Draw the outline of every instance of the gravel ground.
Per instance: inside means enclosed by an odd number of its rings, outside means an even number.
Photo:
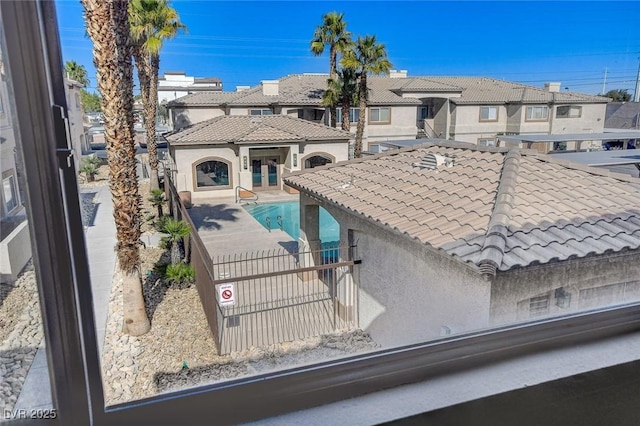
[[[122,279],[115,273],[109,304],[106,334],[102,356],[103,378],[106,402],[110,405],[196,385],[287,368],[374,349],[378,346],[363,331],[354,331],[304,339],[222,356],[218,355],[203,311],[195,285],[180,285],[165,283],[154,267],[157,263],[167,263],[169,256],[166,250],[156,247],[142,247],[141,252],[141,267],[147,310],[152,326],[150,332],[140,338],[122,334]],[[0,291],[0,411],[13,409],[37,349],[44,343],[34,270],[29,265],[14,284],[1,284]],[[96,210],[92,188],[107,184],[106,166],[101,166],[96,182],[80,184],[82,213],[85,226],[90,225]],[[144,234],[156,232],[153,225],[155,209],[146,199],[148,180],[141,182],[140,189],[144,222],[142,229]]]
[[[43,334],[35,276],[32,266],[28,264],[13,284],[1,284],[0,328],[0,413],[13,409],[23,385],[28,371],[33,361],[37,350],[43,343]]]

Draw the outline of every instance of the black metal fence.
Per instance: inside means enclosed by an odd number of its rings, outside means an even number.
[[[297,340],[334,331],[349,329],[356,325],[355,310],[356,291],[351,272],[354,264],[355,247],[335,247],[307,252],[290,252],[284,249],[275,251],[248,253],[236,255],[221,256],[213,261],[214,279],[218,309],[218,330],[221,337],[221,352],[225,353],[282,342]]]
[[[334,244],[315,251],[295,252],[286,249],[220,256],[213,261],[200,237],[184,203],[171,180],[170,172],[166,170],[164,182],[170,210],[175,218],[184,220],[192,229],[191,235],[185,242],[186,255],[195,269],[197,290],[210,328],[219,353],[222,354],[315,336],[330,332],[350,329],[357,326],[356,301],[357,293],[353,276],[354,269],[359,262],[357,258],[357,247]]]

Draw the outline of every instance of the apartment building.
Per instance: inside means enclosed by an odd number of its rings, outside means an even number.
[[[536,87],[485,77],[409,77],[406,71],[393,70],[389,76],[373,76],[369,78],[370,89],[363,144],[366,150],[377,142],[419,138],[449,139],[484,146],[496,146],[500,135],[590,133],[603,131],[608,98],[561,90],[561,83],[548,83],[543,87]],[[235,92],[198,92],[179,98],[168,103],[172,123],[175,129],[223,115],[288,115],[328,125],[327,109],[321,104],[327,78],[327,74],[296,74],[276,80],[266,80],[256,87],[241,87]],[[353,133],[359,112],[356,107],[350,113]]]

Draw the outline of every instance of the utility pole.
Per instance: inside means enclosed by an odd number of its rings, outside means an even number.
[[[633,101],[636,102],[640,102],[640,57],[638,58],[639,62],[638,69],[636,80],[634,96]]]
[[[603,95],[607,92],[605,91],[607,74],[608,69],[605,67],[604,77],[602,89],[602,95]]]

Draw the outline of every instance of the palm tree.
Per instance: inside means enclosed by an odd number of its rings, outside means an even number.
[[[365,36],[364,38],[358,37],[354,48],[344,53],[341,64],[345,68],[350,68],[355,71],[358,81],[359,119],[357,126],[354,154],[355,158],[360,158],[362,153],[362,142],[365,123],[365,117],[368,99],[367,75],[370,73],[375,74],[384,74],[388,75],[393,64],[388,60],[385,45],[377,43],[375,36]]]
[[[158,176],[158,162],[155,127],[156,123],[158,77],[160,60],[159,53],[162,47],[164,40],[173,38],[179,30],[183,30],[187,27],[180,22],[177,12],[169,6],[168,0],[132,0],[129,6],[130,30],[133,41],[133,53],[138,71],[138,75],[140,83],[143,106],[145,113],[145,121],[147,145],[151,170],[150,175],[150,190],[159,189]]]
[[[86,88],[90,83],[87,72],[84,66],[79,64],[75,61],[65,61],[65,74],[68,78],[73,80],[81,84],[83,88]]]
[[[355,69],[342,67],[338,72],[339,82],[340,103],[342,110],[342,130],[350,131],[350,111],[352,104],[357,101],[358,88],[357,79]]]
[[[165,202],[165,195],[163,189],[151,189],[151,195],[148,199],[157,209],[158,219],[162,218],[163,214],[163,205]]]
[[[323,105],[340,105],[342,110],[342,121],[341,126],[342,130],[350,131],[350,110],[353,103],[357,101],[357,83],[356,74],[353,69],[344,67],[337,70],[337,79],[327,79],[328,88],[323,95],[322,102]]]
[[[337,80],[337,56],[338,52],[343,52],[351,46],[352,46],[351,33],[346,30],[347,23],[343,20],[345,14],[336,12],[330,12],[322,16],[323,21],[322,25],[317,26],[310,47],[312,52],[317,56],[323,54],[325,46],[329,46],[329,57],[330,63],[329,76],[330,80]],[[329,105],[331,127],[336,127],[336,103]]]
[[[190,228],[188,224],[182,220],[169,219],[164,224],[162,231],[167,234],[167,241],[171,243],[171,264],[174,265],[178,264],[181,260],[181,256],[179,246],[179,242],[190,234]]]
[[[87,31],[93,42],[94,63],[97,73],[98,88],[102,96],[102,104],[109,171],[110,189],[112,194],[117,242],[117,267],[123,281],[123,332],[132,335],[142,335],[150,329],[150,323],[147,317],[140,273],[140,200],[136,170],[133,122],[133,68],[129,40],[129,29],[127,9],[128,0],[81,0],[84,9]]]

